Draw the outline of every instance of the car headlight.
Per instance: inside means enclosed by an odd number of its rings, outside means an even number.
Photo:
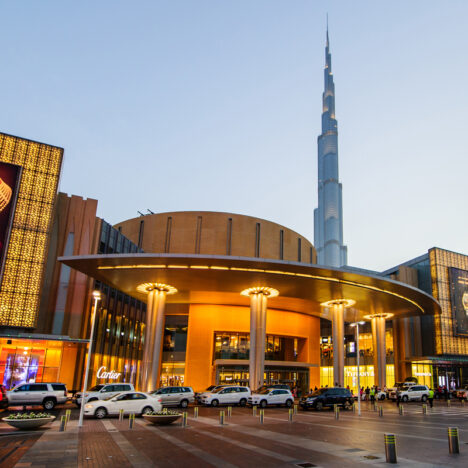
[[[93,408],[93,405],[91,404],[87,404],[86,403],[85,408],[89,409]]]

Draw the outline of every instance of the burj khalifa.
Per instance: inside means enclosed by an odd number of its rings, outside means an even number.
[[[338,164],[338,138],[337,121],[335,117],[335,91],[331,63],[331,56],[329,46],[329,36],[327,27],[325,58],[322,122],[322,132],[318,139],[318,206],[314,211],[314,242],[317,253],[317,264],[339,268],[347,264],[347,248],[343,243],[342,185],[339,181]]]

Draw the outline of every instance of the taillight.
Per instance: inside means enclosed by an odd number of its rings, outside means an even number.
[[[160,402],[162,402],[162,398],[158,398],[158,402],[162,403]]]
[[[67,397],[67,390],[64,391],[64,396]]]
[[[4,400],[3,399],[3,392],[0,391],[0,401]]]

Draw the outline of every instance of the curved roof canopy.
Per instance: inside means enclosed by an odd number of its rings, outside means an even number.
[[[167,297],[167,302],[184,303],[249,304],[249,298],[241,296],[240,292],[248,288],[265,286],[279,290],[279,296],[269,299],[268,307],[289,310],[329,318],[329,309],[320,305],[330,300],[349,299],[356,303],[345,310],[345,321],[351,322],[359,320],[370,314],[392,313],[397,317],[440,314],[440,306],[433,297],[418,289],[402,283],[380,277],[314,265],[307,265],[291,262],[239,257],[177,254],[114,254],[65,257],[58,258],[61,262],[81,272],[142,301],[146,301],[146,294],[137,290],[138,285],[145,283],[164,283],[177,288],[177,293]]]

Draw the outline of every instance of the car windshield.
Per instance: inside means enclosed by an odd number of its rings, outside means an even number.
[[[207,389],[206,387],[206,391],[211,391],[216,388],[214,387],[216,386],[213,385],[209,386]]]
[[[96,392],[101,390],[104,386],[105,385],[97,385],[93,387],[88,390],[88,391],[92,392]]]
[[[325,388],[322,388],[317,390],[312,393],[311,393],[306,396],[318,396],[323,394],[329,389]]]
[[[119,394],[115,394],[111,396],[104,398],[105,401],[107,401],[119,396],[122,393],[117,393]]]
[[[220,387],[218,388],[217,388],[213,390],[212,389],[212,393],[219,393],[222,389],[223,391],[225,387]]]
[[[271,389],[267,388],[263,388],[265,389],[262,389],[257,393],[262,394],[267,394],[269,393]]]

